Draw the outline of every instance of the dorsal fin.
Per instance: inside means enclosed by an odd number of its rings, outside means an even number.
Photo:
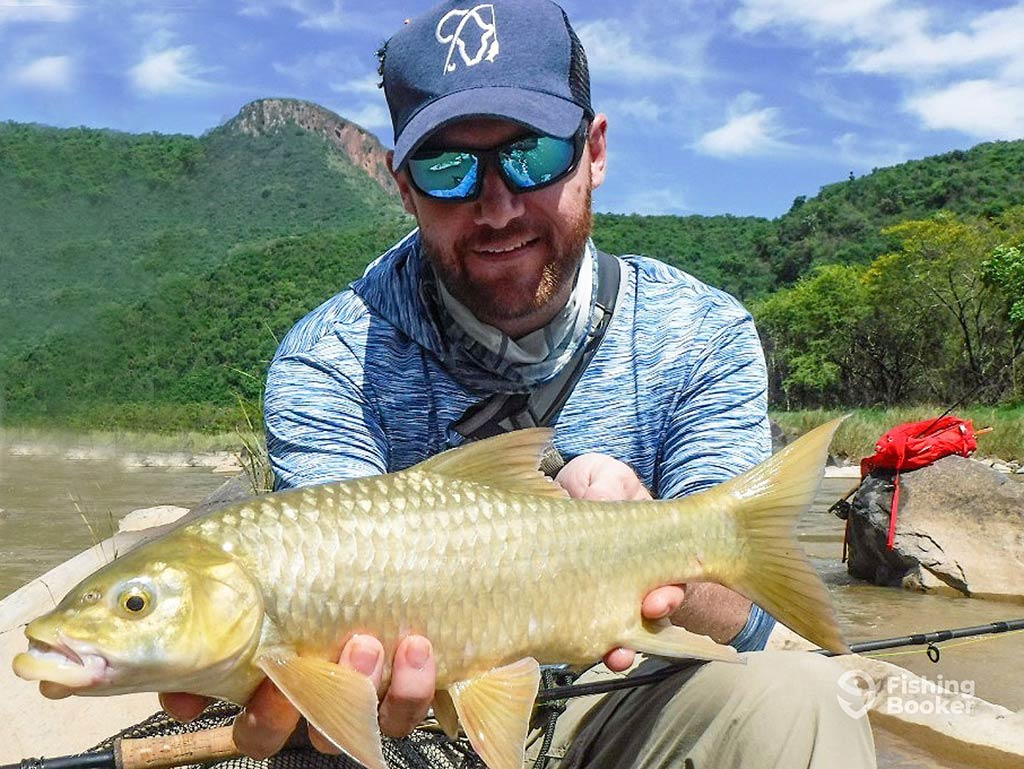
[[[481,484],[517,493],[562,498],[568,498],[566,491],[538,470],[543,454],[551,448],[553,431],[549,428],[528,428],[465,444],[432,457],[409,470],[428,473]]]

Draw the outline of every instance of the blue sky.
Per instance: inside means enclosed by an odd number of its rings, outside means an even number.
[[[1024,138],[1024,3],[897,0],[730,0],[565,0],[564,6],[589,53],[594,106],[609,115],[610,167],[607,182],[594,196],[597,211],[778,216],[800,195],[814,195],[820,186],[881,167],[991,140]],[[0,120],[198,134],[230,118],[249,100],[270,96],[304,98],[321,104],[373,131],[390,147],[392,137],[382,93],[376,87],[374,49],[409,17],[431,7],[423,0],[82,0],[0,0]]]

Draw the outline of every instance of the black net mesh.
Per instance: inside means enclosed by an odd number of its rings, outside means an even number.
[[[441,732],[428,729],[417,729],[408,737],[401,739],[383,738],[383,752],[388,765],[393,769],[487,769],[465,740],[452,741]],[[92,751],[109,750],[118,738],[134,739],[202,731],[228,725],[239,711],[237,706],[227,703],[214,703],[199,718],[187,724],[179,723],[162,711],[108,739],[95,747]],[[207,768],[228,769],[361,769],[360,765],[343,756],[326,755],[309,746],[288,747],[270,758],[259,760],[243,757],[224,759],[192,766]]]
[[[569,85],[574,101],[585,109],[588,119],[595,115],[591,103],[589,69],[586,54],[582,44],[563,10],[563,16],[570,39],[571,44],[569,74]]]

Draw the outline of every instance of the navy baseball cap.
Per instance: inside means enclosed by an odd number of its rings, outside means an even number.
[[[585,53],[562,8],[549,0],[493,0],[484,4],[468,0],[448,0],[410,21],[386,42],[383,51],[383,85],[394,128],[394,168],[398,168],[431,133],[456,120],[473,117],[491,117],[511,120],[543,134],[560,137],[573,136],[585,116],[589,119],[594,115],[590,102],[589,75]]]

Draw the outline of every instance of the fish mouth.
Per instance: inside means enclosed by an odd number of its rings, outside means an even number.
[[[76,650],[62,637],[50,642],[31,637],[28,651],[17,655],[12,664],[16,675],[23,679],[40,682],[40,691],[47,697],[58,699],[107,681],[110,667],[105,657],[83,649]]]

